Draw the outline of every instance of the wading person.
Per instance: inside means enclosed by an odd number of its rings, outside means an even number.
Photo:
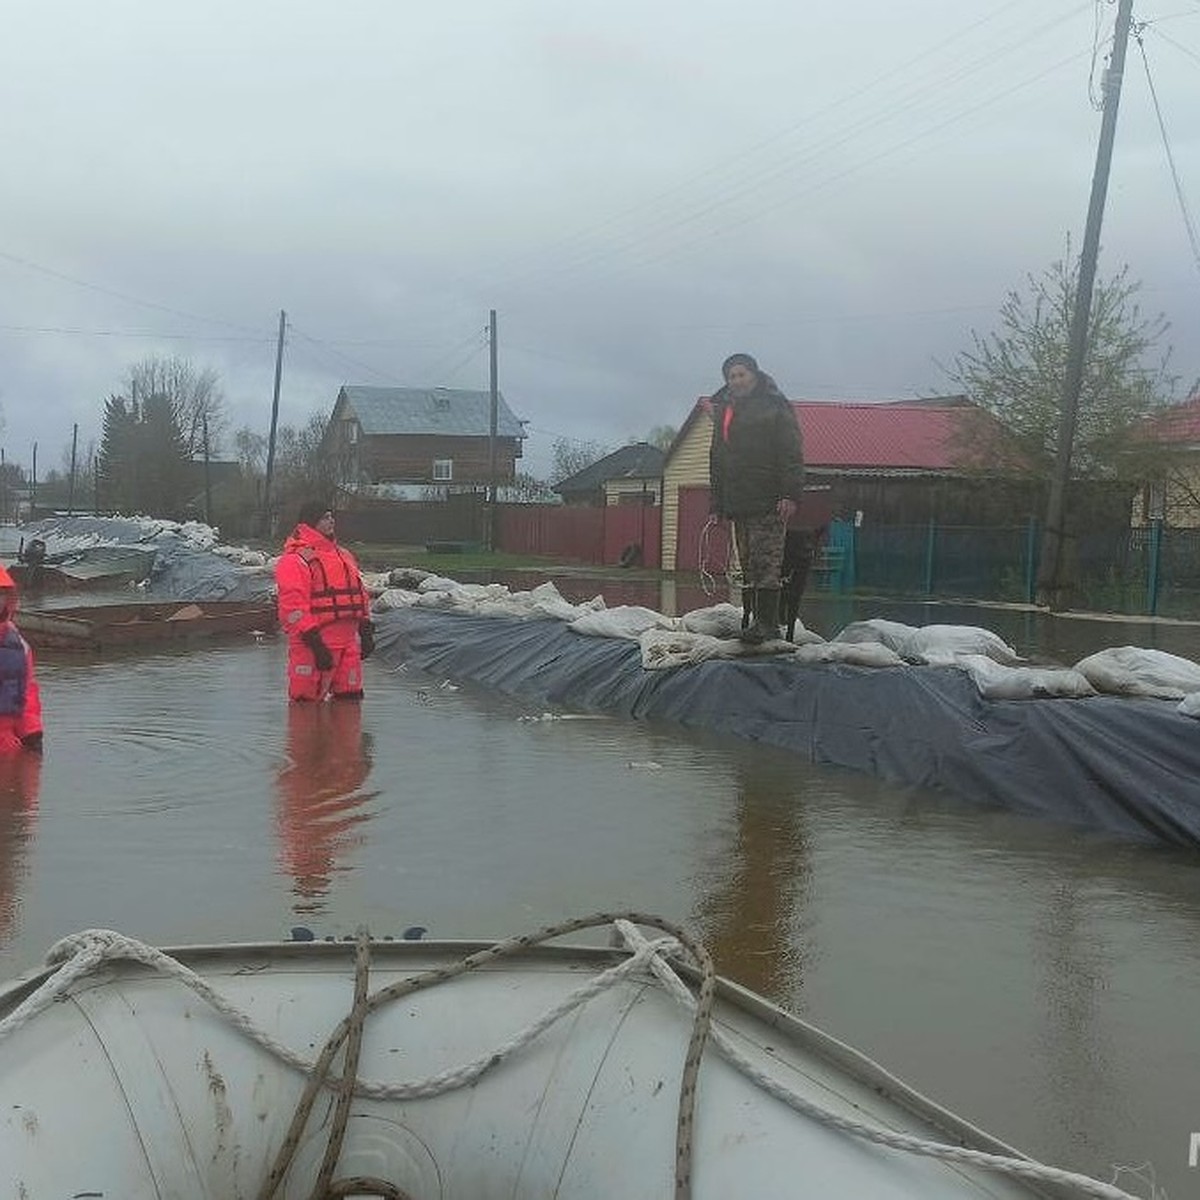
[[[301,505],[297,525],[287,540],[275,568],[280,623],[288,639],[287,693],[292,701],[359,700],[363,697],[362,662],[374,649],[373,626],[369,618],[369,602],[354,555],[336,543],[334,514],[329,504],[319,500]]]
[[[43,737],[40,695],[35,676],[33,654],[14,622],[18,601],[16,584],[5,567],[0,566],[0,752],[27,750],[41,753]]]
[[[781,570],[786,529],[802,498],[804,468],[801,432],[791,405],[770,376],[760,370],[753,356],[738,353],[727,358],[721,368],[725,383],[711,399],[713,433],[710,454],[711,511],[716,517],[731,520],[743,578],[743,605],[749,619],[740,636],[745,643],[756,644],[779,637]]]

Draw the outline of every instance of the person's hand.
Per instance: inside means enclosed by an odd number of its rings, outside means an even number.
[[[359,634],[361,654],[361,658],[365,660],[373,653],[375,648],[374,627],[373,622],[367,618],[359,622]]]
[[[37,731],[21,738],[21,743],[24,748],[37,753],[43,752],[43,731]]]
[[[777,513],[785,525],[789,522],[795,514],[798,507],[795,501],[789,498],[785,497],[779,500],[777,504]]]
[[[319,671],[324,672],[331,671],[334,666],[334,657],[321,637],[319,630],[313,629],[300,636],[301,638],[313,653],[315,665]]]

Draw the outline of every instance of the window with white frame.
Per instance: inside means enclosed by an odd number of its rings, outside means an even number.
[[[436,482],[448,482],[453,480],[453,460],[449,459],[433,460],[433,480]]]

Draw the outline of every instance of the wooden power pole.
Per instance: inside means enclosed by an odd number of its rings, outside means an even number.
[[[270,499],[274,465],[281,382],[281,373],[286,321],[286,312],[280,310],[271,418],[269,433],[268,452],[262,502],[264,533],[268,536],[272,534]]]
[[[1088,331],[1099,246],[1131,18],[1132,0],[1119,0],[1112,53],[1103,83],[1103,109],[1101,130],[1079,267],[1062,393],[1056,460],[1050,488],[1038,576],[1037,601],[1053,608],[1063,608],[1069,592],[1068,565],[1064,560],[1066,506],[1079,401],[1088,347]]]
[[[487,549],[493,552],[496,548],[497,515],[496,511],[498,486],[497,481],[498,388],[497,319],[496,309],[489,313],[489,369],[490,391],[488,510],[487,523]]]

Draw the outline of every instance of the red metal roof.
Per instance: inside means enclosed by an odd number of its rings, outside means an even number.
[[[793,403],[803,431],[805,463],[812,468],[911,469],[937,471],[953,470],[958,465],[953,435],[955,424],[962,416],[962,406],[894,403],[851,403],[801,401]]]
[[[1174,406],[1151,418],[1145,424],[1150,437],[1157,441],[1168,441],[1186,444],[1200,443],[1200,392],[1184,403]]]

